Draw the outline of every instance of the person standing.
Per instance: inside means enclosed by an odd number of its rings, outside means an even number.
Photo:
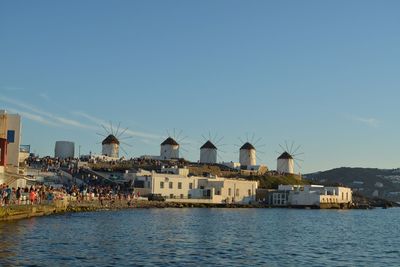
[[[21,192],[21,188],[19,186],[16,192],[16,195],[17,205],[20,205],[21,203],[21,196],[22,196]]]

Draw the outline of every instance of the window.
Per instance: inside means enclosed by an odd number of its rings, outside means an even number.
[[[193,189],[193,183],[189,183],[189,189]]]
[[[249,189],[248,192],[248,196],[251,196],[251,189]]]
[[[164,187],[164,182],[161,181],[160,184],[160,188],[163,189]]]
[[[180,182],[178,182],[178,189],[182,189],[182,183]]]
[[[348,192],[346,192],[346,200],[348,200]]]
[[[13,130],[8,130],[7,133],[7,142],[10,143],[14,143],[15,141],[15,131]]]
[[[169,188],[172,189],[173,189],[173,182],[169,182]]]
[[[180,198],[183,199],[184,197],[184,195],[182,194],[180,194]]]
[[[239,196],[239,189],[236,189],[236,196]]]
[[[344,200],[344,192],[342,192],[342,200]]]
[[[175,197],[174,196],[173,194],[170,194],[170,197],[171,199]]]
[[[228,196],[231,196],[231,188],[229,188],[228,191]]]

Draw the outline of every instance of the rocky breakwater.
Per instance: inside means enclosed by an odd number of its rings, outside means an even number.
[[[67,211],[68,204],[68,200],[57,200],[51,203],[47,203],[31,205],[12,205],[0,208],[0,221],[5,221],[22,219],[34,217],[44,216]]]
[[[231,204],[211,204],[189,203],[162,202],[160,201],[142,201],[104,201],[101,203],[98,201],[90,201],[74,202],[70,202],[67,208],[67,212],[74,212],[95,211],[108,210],[131,209],[135,209],[164,208],[260,208],[265,207],[261,205],[257,205]]]

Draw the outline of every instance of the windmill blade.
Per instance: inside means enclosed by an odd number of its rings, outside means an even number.
[[[205,142],[206,140],[207,142],[207,139],[203,134],[201,135]]]
[[[275,151],[275,153],[279,155],[279,154],[283,153],[281,152]]]
[[[122,147],[120,147],[122,151],[123,151],[126,156],[128,156],[128,154],[126,150]]]
[[[111,120],[110,122],[111,130],[111,134],[115,135],[114,134],[112,122]]]
[[[247,132],[246,134],[246,139],[248,143],[249,141],[249,137]]]
[[[293,140],[290,148],[289,154],[292,154],[294,143],[294,142]]]
[[[239,136],[238,140],[243,144],[245,143]]]
[[[299,165],[301,164],[299,164],[296,162],[295,161],[296,166],[300,169],[301,169],[303,168]]]
[[[255,137],[255,133],[252,134],[251,143],[253,143]]]
[[[304,162],[304,160],[298,158],[294,158],[295,162],[296,161]]]
[[[105,130],[106,134],[109,134],[110,133],[110,129],[109,131],[105,126],[101,124],[101,127]]]
[[[214,136],[213,140],[215,141],[217,138],[218,134],[217,132]]]
[[[216,146],[220,147],[224,147],[228,145],[226,144],[219,144]]]
[[[294,157],[306,154],[303,152],[301,153],[293,154],[290,156]]]
[[[133,146],[125,142],[121,142],[120,140],[120,143],[125,145],[129,147],[131,147]]]
[[[289,152],[288,144],[286,140],[285,139],[285,143],[286,151]]]
[[[173,128],[173,138],[176,139],[176,135],[175,128]]]
[[[177,136],[177,139],[179,139],[183,131],[184,130],[180,130]]]
[[[262,140],[262,137],[259,137],[254,144],[254,145],[258,145],[256,144]]]
[[[223,140],[224,136],[222,136],[217,142],[216,140],[216,145],[219,145],[219,142]]]
[[[299,145],[293,152],[294,155],[301,147],[301,145]]]
[[[116,134],[115,134],[118,139],[118,133],[120,128],[121,122],[119,122],[118,125],[117,129]]]
[[[279,145],[283,152],[285,152],[286,151],[284,147],[280,144]]]
[[[125,140],[135,138],[132,136],[125,136],[127,137],[119,138],[119,140]]]
[[[104,137],[108,137],[106,135],[99,133],[95,133],[98,135]]]
[[[268,145],[264,144],[256,147],[259,148],[266,147]]]
[[[119,135],[120,136],[122,136],[128,129],[128,127],[124,129]]]
[[[183,143],[184,140],[188,138],[188,136],[186,136],[184,137],[182,139],[178,140],[177,139],[178,143]]]

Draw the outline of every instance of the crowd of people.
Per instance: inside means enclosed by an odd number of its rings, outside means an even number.
[[[125,201],[129,202],[140,197],[140,193],[133,190],[131,186],[114,184],[114,185],[105,184],[102,182],[83,172],[82,167],[78,167],[78,159],[73,158],[63,159],[48,157],[41,158],[36,156],[31,155],[26,161],[26,165],[35,169],[39,169],[43,172],[52,172],[57,173],[64,171],[70,174],[74,177],[79,177],[84,183],[80,185],[72,183],[64,183],[63,187],[54,187],[43,184],[39,184],[21,188],[12,188],[5,184],[0,184],[0,206],[17,205],[24,205],[47,204],[51,203],[55,200],[60,199],[69,198],[69,200],[84,201],[99,201],[102,206],[104,201]],[[162,162],[158,160],[150,158],[133,158],[123,161],[136,167],[149,165],[156,166],[161,166]],[[110,162],[112,166],[119,162]]]
[[[0,206],[17,205],[21,205],[46,204],[50,203],[55,199],[61,199],[68,193],[62,188],[55,189],[57,188],[50,187],[43,185],[32,186],[23,188],[20,187],[16,188],[12,188],[5,184],[0,186]]]
[[[0,206],[19,205],[51,204],[55,200],[68,198],[69,200],[73,200],[78,202],[87,201],[98,201],[102,206],[105,201],[127,201],[129,202],[140,197],[140,193],[138,192],[123,190],[118,186],[83,186],[79,187],[75,185],[69,188],[61,187],[63,188],[54,188],[50,186],[40,185],[22,188],[10,188],[7,184],[2,184],[0,187]]]

